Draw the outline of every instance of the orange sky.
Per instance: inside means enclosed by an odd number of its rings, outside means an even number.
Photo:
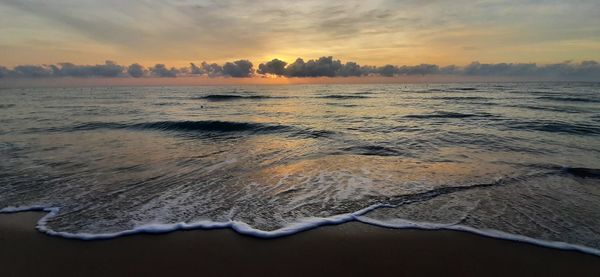
[[[147,66],[162,63],[172,66],[182,66],[203,61],[220,63],[240,59],[248,59],[257,64],[277,57],[291,63],[297,56],[309,59],[324,56],[333,56],[344,61],[354,61],[364,65],[382,65],[386,64],[409,65],[424,63],[465,65],[473,61],[492,63],[501,62],[522,62],[553,63],[568,60],[600,60],[600,6],[596,0],[560,1],[511,0],[503,1],[432,1],[352,0],[340,2],[328,1],[258,1],[236,0],[210,1],[200,0],[94,1],[90,0],[68,1],[0,0],[0,65],[13,66],[20,64],[47,64],[65,62],[80,64],[97,64],[109,59],[124,65],[137,62]]]

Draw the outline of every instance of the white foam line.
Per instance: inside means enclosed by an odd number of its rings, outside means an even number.
[[[478,229],[462,225],[429,223],[395,219],[393,223],[376,220],[362,215],[379,208],[396,206],[386,204],[376,204],[352,213],[337,215],[325,218],[307,218],[273,231],[266,231],[253,228],[245,222],[237,221],[216,222],[209,220],[198,221],[190,223],[183,222],[171,224],[148,224],[136,227],[132,229],[118,232],[106,233],[75,233],[55,231],[50,229],[47,225],[47,221],[58,214],[60,209],[56,207],[33,206],[23,207],[7,207],[0,209],[0,213],[13,213],[31,211],[43,211],[48,213],[37,222],[36,229],[46,234],[70,239],[87,240],[101,240],[136,234],[160,234],[172,232],[179,230],[208,229],[222,229],[229,228],[240,234],[261,238],[274,238],[292,235],[304,231],[327,225],[336,225],[348,222],[355,221],[376,226],[395,229],[451,230],[471,233],[493,238],[521,242],[551,248],[566,250],[572,250],[594,255],[600,256],[600,249],[557,241],[547,241],[491,229]]]
[[[493,238],[520,242],[551,248],[566,250],[574,250],[593,255],[600,256],[600,249],[597,249],[580,245],[557,241],[549,241],[536,239],[520,235],[508,233],[502,231],[491,229],[478,229],[462,225],[429,223],[425,222],[417,222],[399,219],[394,219],[395,223],[381,221],[361,216],[356,218],[356,221],[381,227],[397,229],[411,229],[434,230],[448,230],[466,232]]]

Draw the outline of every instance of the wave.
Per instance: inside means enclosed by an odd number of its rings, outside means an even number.
[[[172,106],[181,105],[181,103],[175,102],[164,102],[160,103],[155,103],[152,105],[157,106]]]
[[[349,104],[345,103],[341,102],[343,103],[326,103],[326,105],[340,107],[352,108],[353,107],[358,107],[358,105],[353,104]]]
[[[370,91],[358,91],[360,92],[355,92],[351,94],[358,95],[371,95],[376,94],[376,92]]]
[[[459,101],[464,100],[489,100],[489,98],[476,96],[462,96],[464,97],[456,96],[441,96],[439,97],[431,97],[431,99],[442,100],[455,100]]]
[[[466,91],[475,91],[479,89],[472,87],[459,87],[457,88],[451,88],[450,90]]]
[[[594,99],[585,98],[577,97],[566,97],[546,96],[540,96],[542,97],[537,97],[537,99],[544,100],[558,101],[567,102],[583,102],[596,103],[600,103],[600,100]]]
[[[600,249],[597,249],[581,245],[568,243],[559,241],[552,241],[537,239],[525,236],[514,234],[492,229],[478,229],[463,225],[457,224],[440,224],[425,222],[412,221],[399,219],[392,222],[388,221],[381,221],[361,216],[356,218],[357,221],[364,223],[386,228],[401,229],[441,230],[446,230],[466,232],[487,237],[531,244],[556,249],[576,251],[593,255],[600,256]]]
[[[575,123],[557,122],[538,121],[540,122],[533,121],[523,122],[519,121],[517,122],[512,122],[504,123],[505,126],[511,129],[529,131],[533,130],[538,131],[553,133],[561,133],[579,135],[600,135],[600,127],[595,126],[583,123]]]
[[[577,177],[586,178],[600,178],[600,169],[589,168],[573,167],[567,167],[562,169],[563,172],[570,175]]]
[[[319,130],[305,129],[303,130],[299,130],[295,132],[293,132],[293,136],[297,137],[314,138],[331,138],[336,136],[339,135],[338,133],[333,131],[327,130]]]
[[[543,106],[523,105],[505,105],[503,106],[510,107],[527,109],[536,110],[547,111],[552,112],[573,113],[580,113],[585,110],[574,107],[565,107],[547,106]]]
[[[17,106],[14,104],[0,104],[0,109],[11,108]]]
[[[162,130],[167,131],[197,131],[220,132],[242,132],[246,131],[259,132],[271,132],[286,129],[286,126],[265,124],[261,123],[240,122],[218,121],[163,121],[161,122],[157,122],[137,124],[133,125],[133,128]]]
[[[164,121],[128,124],[108,122],[95,122],[82,124],[65,128],[54,128],[46,129],[43,131],[60,132],[89,131],[102,129],[121,130],[142,130],[172,132],[216,135],[220,134],[239,133],[260,135],[261,134],[284,134],[291,137],[304,138],[330,138],[339,134],[333,131],[304,128],[297,126],[291,126],[265,123],[245,122],[219,121],[209,120],[207,121]],[[35,128],[34,132],[42,132]]]
[[[411,91],[409,92],[414,93],[418,93],[422,94],[429,93],[448,92],[450,92],[453,90],[449,88],[429,88],[431,89],[427,89]]]
[[[516,163],[515,166],[523,166],[538,169],[548,173],[545,174],[564,175],[569,175],[574,177],[587,178],[600,178],[600,169],[598,168],[576,167],[562,166],[554,164],[536,163]]]
[[[210,101],[214,102],[223,101],[228,101],[243,100],[247,99],[256,100],[261,100],[265,99],[276,98],[271,96],[253,95],[245,95],[223,94],[211,94],[213,95],[208,95],[199,97],[195,97],[192,99],[197,99]]]
[[[421,193],[399,196],[385,203],[374,204],[355,212],[340,214],[328,217],[312,217],[300,219],[279,229],[268,231],[257,229],[244,222],[235,220],[220,221],[204,220],[189,222],[144,224],[127,230],[105,233],[76,233],[52,230],[47,224],[49,220],[58,215],[60,211],[59,207],[36,206],[8,207],[0,209],[0,213],[13,213],[31,211],[42,211],[48,213],[37,222],[36,228],[41,232],[50,235],[69,239],[86,240],[102,240],[137,234],[162,234],[182,230],[207,229],[222,229],[229,228],[240,234],[255,237],[269,239],[287,236],[328,225],[336,225],[354,221],[381,227],[399,229],[449,230],[467,232],[489,237],[527,243],[552,248],[578,251],[589,254],[600,256],[600,249],[558,241],[542,240],[492,229],[479,229],[455,223],[446,224],[412,221],[399,218],[388,220],[379,220],[365,216],[368,213],[383,208],[396,208],[404,205],[431,199],[441,195],[467,190],[502,185],[516,178],[505,180],[501,180],[491,183],[487,183],[464,186],[448,186]],[[569,170],[558,171],[558,173],[581,172],[581,169],[573,168]],[[588,168],[582,171],[587,172]]]
[[[361,95],[356,95],[358,94],[352,95],[348,95],[334,94],[332,95],[327,95],[318,97],[318,98],[331,99],[361,99],[370,98],[369,96]]]
[[[437,112],[426,114],[421,114],[407,115],[403,117],[410,118],[422,119],[437,118],[459,118],[480,117],[494,117],[494,115],[486,113],[474,114],[452,112],[439,111]]]
[[[353,154],[371,156],[399,156],[404,155],[404,153],[388,147],[372,145],[368,145],[364,146],[353,146],[340,149],[345,152],[349,152]]]
[[[241,122],[217,121],[208,120],[210,121],[165,121],[129,124],[105,122],[98,122],[82,124],[71,127],[65,131],[78,131],[102,129],[130,129],[153,130],[168,131],[191,132],[219,132],[223,133],[228,132],[253,132],[257,133],[274,132],[289,129],[289,127],[287,126],[261,123]]]

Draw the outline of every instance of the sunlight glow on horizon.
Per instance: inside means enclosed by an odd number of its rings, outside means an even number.
[[[80,64],[96,64],[108,59],[124,64],[139,63],[147,66],[159,63],[177,67],[203,61],[220,63],[238,59],[247,59],[257,64],[276,57],[289,63],[300,57],[307,59],[330,56],[346,61],[378,66],[386,64],[409,65],[428,63],[443,65],[463,65],[475,61],[486,63],[512,62],[545,64],[565,61],[600,60],[600,5],[595,1],[584,0],[569,2],[555,0],[547,1],[399,1],[383,0],[334,2],[312,1],[249,2],[244,0],[232,0],[215,2],[202,0],[125,2],[113,0],[99,2],[90,0],[74,1],[1,0],[0,5],[0,64],[6,66],[22,64],[51,64],[65,62]]]

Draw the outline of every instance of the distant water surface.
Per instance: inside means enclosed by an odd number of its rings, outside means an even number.
[[[244,86],[203,87],[0,89],[0,209],[5,212],[44,208],[51,213],[37,226],[45,232],[66,237],[89,239],[110,237],[138,232],[159,232],[189,228],[230,227],[241,233],[265,237],[284,235],[320,225],[355,220],[390,227],[449,228],[600,254],[600,83],[500,83],[496,84]]]

